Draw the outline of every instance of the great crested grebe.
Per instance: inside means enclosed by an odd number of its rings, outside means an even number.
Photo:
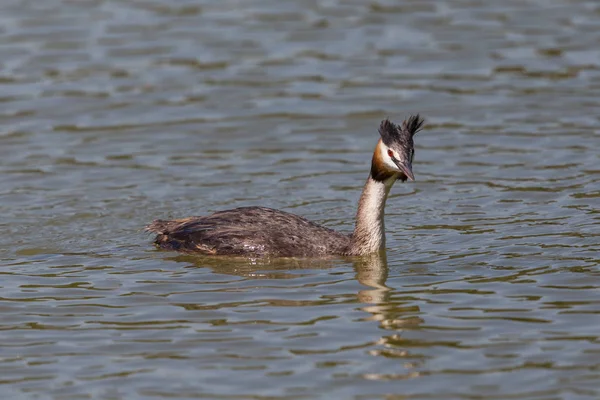
[[[146,227],[146,231],[157,233],[154,244],[163,249],[202,254],[259,257],[321,257],[331,255],[353,256],[370,254],[385,248],[384,209],[388,193],[396,180],[414,180],[412,165],[414,154],[413,136],[422,128],[424,120],[417,115],[409,118],[398,126],[387,119],[382,121],[379,128],[380,137],[373,154],[370,173],[360,196],[353,234],[345,234],[316,224],[302,217],[279,210],[262,207],[244,207],[216,212],[210,215],[171,220],[156,220]]]

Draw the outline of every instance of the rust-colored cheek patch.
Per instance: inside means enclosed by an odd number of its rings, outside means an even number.
[[[381,139],[378,142],[373,155],[371,169],[371,176],[374,180],[379,181],[385,181],[393,177],[398,175],[398,171],[392,170],[387,167],[382,157],[382,152],[379,147],[383,145]]]

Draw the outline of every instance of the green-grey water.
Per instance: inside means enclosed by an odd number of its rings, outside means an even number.
[[[585,0],[435,1],[248,0],[244,1],[25,1],[0,2],[0,226],[4,233],[0,253],[0,397],[4,399],[336,398],[373,399],[600,399],[600,116],[600,4]],[[349,230],[382,118],[398,121],[417,111],[427,118],[426,129],[416,137],[415,182],[395,185],[386,210],[387,257],[320,260],[242,260],[208,259],[155,250],[142,226],[154,219],[198,215],[242,205],[263,205],[296,213],[336,229]]]

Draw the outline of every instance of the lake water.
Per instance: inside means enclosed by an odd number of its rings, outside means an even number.
[[[600,399],[600,3],[574,0],[440,1],[245,0],[203,1],[7,0],[0,5],[0,224],[4,232],[0,255],[0,397],[4,399],[164,399],[171,398],[268,399]],[[416,136],[415,181],[394,186],[386,210],[387,258],[312,260],[237,260],[200,258],[155,250],[142,228],[153,219],[199,215],[243,205],[263,205],[296,213],[336,229],[351,230],[358,196],[366,178],[380,120],[388,116],[396,122],[417,111],[427,119],[426,129]]]

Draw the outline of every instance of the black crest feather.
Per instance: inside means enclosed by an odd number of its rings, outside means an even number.
[[[405,138],[407,134],[411,138],[418,132],[421,130],[425,120],[418,115],[411,116],[402,122],[401,126],[396,125],[388,119],[383,120],[380,125],[379,130],[382,140],[388,146],[395,142],[403,142],[407,140]]]
[[[410,116],[407,120],[403,121],[402,125],[402,129],[407,132],[411,135],[411,137],[421,130],[424,123],[424,119],[419,116],[421,115],[418,114],[414,116]]]
[[[399,129],[397,125],[392,122],[388,119],[386,119],[381,122],[379,129],[379,132],[383,142],[387,145],[389,145],[397,139],[399,135]]]

